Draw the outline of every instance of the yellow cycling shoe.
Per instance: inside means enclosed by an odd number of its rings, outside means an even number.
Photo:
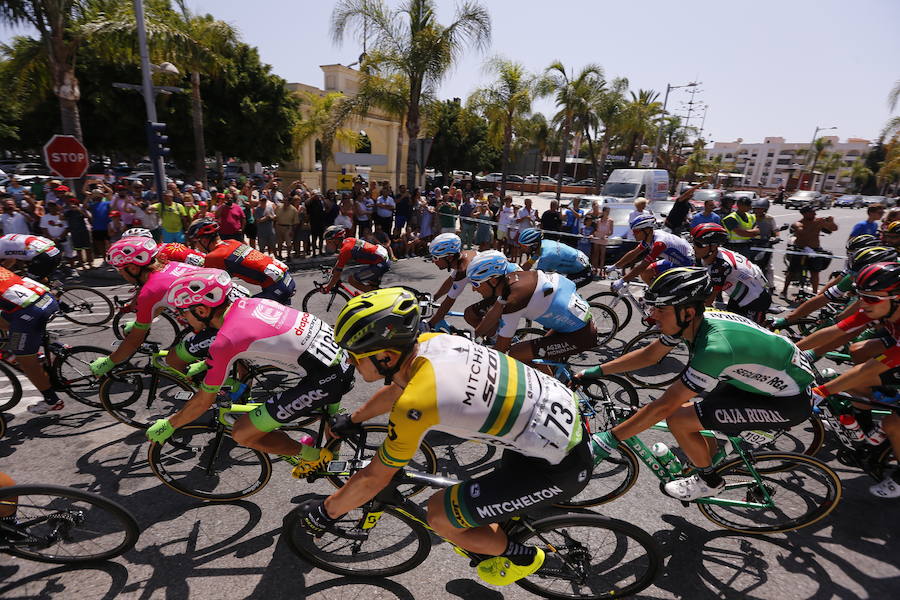
[[[300,455],[294,457],[297,461],[290,474],[295,478],[301,479],[305,478],[333,459],[333,454],[329,449],[321,448],[317,459],[311,460],[307,460],[300,457]]]
[[[532,563],[527,565],[516,565],[507,556],[499,556],[484,560],[477,567],[479,577],[486,583],[497,586],[503,586],[511,584],[534,573],[543,565],[545,558],[544,551],[536,547],[536,554]]]

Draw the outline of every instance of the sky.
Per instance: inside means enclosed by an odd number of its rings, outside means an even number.
[[[667,86],[700,81],[694,100],[708,105],[703,136],[710,141],[761,142],[764,137],[781,136],[789,142],[809,142],[816,127],[837,127],[832,136],[874,139],[890,116],[886,95],[899,78],[900,38],[900,0],[753,0],[741,2],[702,0],[644,0],[640,2],[599,0],[481,0],[492,16],[492,42],[487,52],[466,51],[455,69],[441,83],[439,98],[466,97],[478,87],[489,85],[491,79],[482,69],[486,58],[497,54],[520,62],[535,74],[557,59],[575,72],[589,62],[602,64],[607,78],[627,76],[632,89],[657,89],[661,101]],[[339,47],[330,38],[330,21],[334,0],[187,0],[194,12],[208,13],[237,27],[244,42],[258,47],[262,59],[283,79],[323,87],[323,75],[318,65],[355,62],[362,49],[355,36],[347,36]],[[686,115],[687,89],[675,89],[669,95],[668,112]],[[453,0],[436,0],[441,23],[450,23],[458,3]],[[533,108],[552,115],[553,103],[548,99],[537,102]],[[691,124],[699,126],[703,108],[693,114]],[[0,39],[6,41],[14,31],[0,28]],[[397,6],[400,0],[386,0],[389,5]]]

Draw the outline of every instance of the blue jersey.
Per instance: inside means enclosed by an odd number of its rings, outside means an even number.
[[[589,305],[577,292],[573,282],[557,273],[547,273],[538,269],[535,289],[528,304],[521,309],[501,316],[498,332],[499,337],[512,338],[520,320],[524,318],[535,321],[544,327],[560,333],[569,333],[583,329],[592,318]]]
[[[590,267],[590,261],[584,253],[561,242],[549,240],[541,241],[540,254],[535,266],[538,270],[568,274],[578,273]]]

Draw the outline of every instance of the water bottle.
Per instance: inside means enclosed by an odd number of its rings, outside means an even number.
[[[879,426],[877,426],[866,434],[866,437],[868,444],[875,446],[879,445],[887,439],[887,436],[879,424]]]
[[[678,458],[676,457],[665,443],[657,442],[651,448],[651,452],[668,471],[670,474],[675,475],[680,474],[682,470],[682,466]]]
[[[852,441],[860,442],[866,439],[866,436],[855,417],[851,414],[840,415],[839,420]]]

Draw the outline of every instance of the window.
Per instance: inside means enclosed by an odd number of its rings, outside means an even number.
[[[767,152],[767,157],[770,158],[774,157],[774,152],[769,152],[768,154]]]

